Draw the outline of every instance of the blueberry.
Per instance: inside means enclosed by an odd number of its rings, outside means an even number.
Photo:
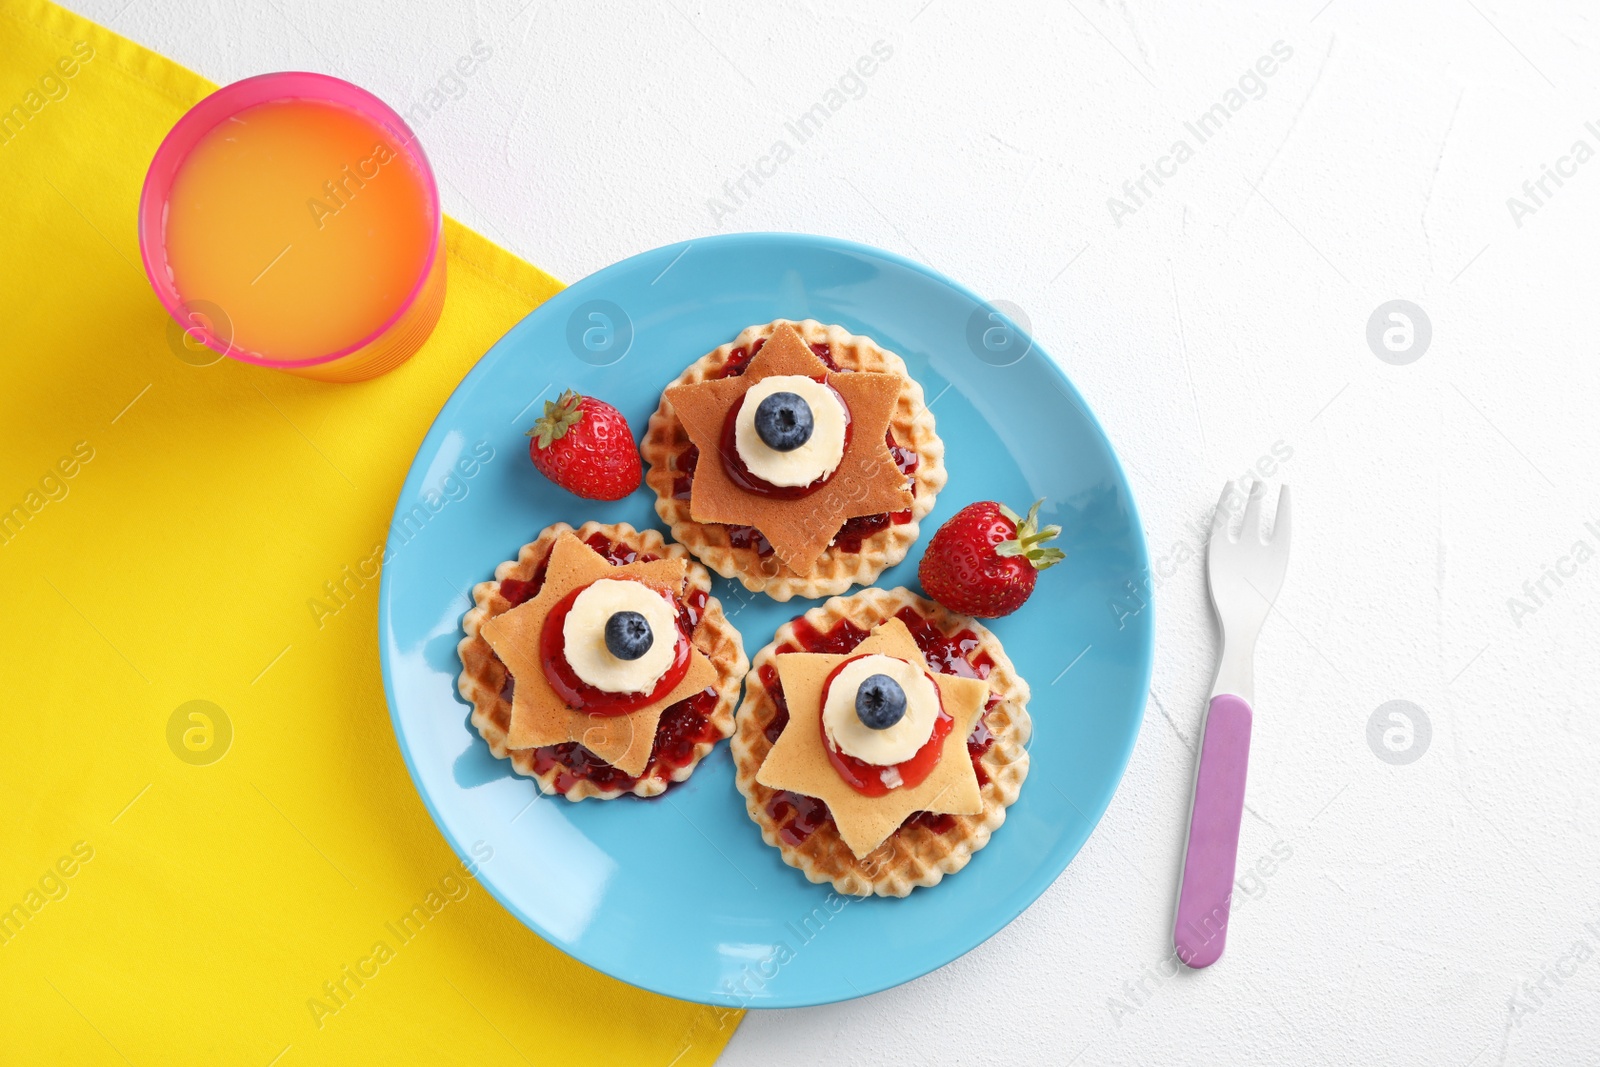
[[[621,660],[630,661],[640,659],[653,645],[653,636],[649,623],[641,613],[629,610],[615,612],[609,617],[605,626],[605,644],[611,655]]]
[[[870,729],[881,730],[889,728],[902,719],[906,711],[906,695],[901,686],[889,676],[875,673],[864,680],[857,691],[855,706],[858,717],[862,723]]]
[[[793,451],[806,443],[813,433],[814,423],[812,410],[803,398],[792,392],[776,392],[763,399],[755,412],[754,425],[758,436],[769,447],[778,452]]]

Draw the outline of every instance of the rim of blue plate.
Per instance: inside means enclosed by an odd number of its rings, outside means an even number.
[[[448,431],[440,417],[485,368],[485,359],[530,318],[558,310],[579,290],[602,284],[609,275],[620,273],[640,259],[673,251],[685,252],[690,245],[736,245],[795,240],[812,247],[875,258],[926,277],[985,307],[994,303],[929,266],[888,250],[845,239],[788,231],[752,231],[695,238],[643,251],[604,267],[555,293],[498,338],[454,387],[419,444],[397,496],[385,543],[392,543],[402,504],[415,491],[424,474],[414,460]],[[985,927],[970,944],[943,961],[915,967],[903,977],[841,996],[799,997],[781,1004],[745,1005],[742,1010],[817,1006],[859,999],[923,977],[976,949],[1020,916],[1059,878],[1095,831],[1122,781],[1143,721],[1145,704],[1141,701],[1118,753],[1116,774],[1083,841],[1068,850],[1059,838],[1051,850],[1062,852],[1053,874],[1041,878],[1017,907],[984,915]],[[461,862],[474,862],[450,828],[423,782],[402,725],[394,690],[386,627],[392,596],[392,569],[384,566],[379,585],[378,634],[380,668],[394,735],[416,792],[445,841]],[[1100,420],[1057,361],[1026,331],[1011,323],[1014,330],[1045,357],[1044,361],[1106,446],[1108,458],[1126,492],[1129,523],[1137,558],[1136,573],[1149,574],[1149,552],[1136,500],[1126,471]],[[550,945],[575,960],[632,986],[666,997],[728,1008],[723,1001],[699,998],[674,989],[663,988],[637,976],[602,967],[568,950],[546,927],[513,903],[491,878],[481,876],[476,880],[512,915]],[[1146,590],[1146,607],[1139,614],[1148,637],[1141,643],[1139,692],[1149,692],[1154,662],[1154,596]]]

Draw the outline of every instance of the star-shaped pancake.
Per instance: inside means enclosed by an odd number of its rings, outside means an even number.
[[[665,395],[700,454],[692,482],[690,509],[694,522],[753,526],[763,534],[783,563],[800,574],[808,571],[848,518],[910,509],[913,500],[905,476],[896,466],[884,439],[902,387],[899,375],[877,372],[832,372],[809,348],[792,325],[783,324],[773,332],[742,375],[668,388]],[[766,497],[743,490],[730,479],[719,457],[726,418],[751,386],[770,375],[801,375],[824,379],[843,398],[850,415],[850,438],[837,469],[823,485],[797,500]]]
[[[830,673],[842,662],[857,655],[876,653],[903,659],[926,669],[926,661],[904,623],[893,617],[877,627],[847,655],[795,652],[776,655],[776,666],[791,718],[756,774],[758,782],[765,786],[818,798],[827,804],[844,842],[859,859],[874,850],[914,812],[925,811],[960,815],[980,813],[984,809],[979,786],[965,743],[984,708],[989,688],[986,681],[932,672],[946,711],[955,721],[943,743],[940,758],[928,777],[916,786],[895,788],[879,798],[862,795],[844,781],[830,762],[822,739],[820,723],[823,686]]]
[[[701,651],[691,645],[690,664],[682,680],[661,699],[624,714],[607,716],[572,710],[558,697],[545,676],[541,651],[541,632],[552,609],[571,591],[603,578],[633,578],[681,597],[687,576],[685,561],[673,558],[614,566],[570,532],[558,538],[549,556],[544,583],[535,597],[485,622],[480,631],[515,680],[508,748],[527,749],[575,741],[628,775],[637,776],[647,767],[661,713],[668,707],[715,683],[716,670]]]

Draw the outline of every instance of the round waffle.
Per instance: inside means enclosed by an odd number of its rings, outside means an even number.
[[[572,802],[590,798],[610,800],[629,792],[644,798],[662,793],[671,782],[684,782],[720,739],[730,735],[742,678],[748,667],[739,632],[724,616],[719,600],[710,596],[690,639],[716,669],[716,704],[708,718],[717,735],[716,740],[696,742],[685,763],[670,767],[660,762],[661,730],[644,773],[628,788],[605,788],[585,777],[572,777],[563,765],[550,760],[551,749],[508,749],[512,702],[508,694],[508,672],[479,631],[484,622],[514,606],[501,591],[504,580],[530,581],[541,568],[559,536],[574,529],[564,522],[545,528],[535,540],[523,546],[515,559],[498,564],[493,580],[479,583],[473,589],[474,606],[466,612],[462,623],[465,635],[457,647],[463,668],[457,682],[461,695],[473,705],[471,720],[497,758],[509,759],[517,773],[533,778],[545,794],[559,793]],[[689,559],[684,547],[668,543],[654,530],[639,531],[626,524],[602,524],[590,521],[574,531],[581,541],[598,534],[641,555],[687,559],[687,591],[697,589],[709,595],[711,584],[709,572]],[[599,759],[579,748],[595,764]]]
[[[756,782],[757,773],[773,744],[766,732],[780,713],[769,685],[777,685],[773,664],[778,651],[799,651],[793,620],[777,629],[773,641],[756,654],[750,670],[731,745],[738,789],[745,796],[747,811],[769,845],[779,849],[784,861],[815,883],[831,883],[840,894],[906,897],[915,887],[936,885],[945,875],[961,870],[1004,821],[1007,807],[1016,801],[1030,764],[1025,746],[1031,737],[1031,720],[1026,709],[1030,692],[994,635],[980,624],[905,590],[869,588],[848,597],[835,597],[800,617],[823,634],[843,619],[866,632],[908,607],[946,637],[967,629],[978,639],[968,658],[983,654],[993,663],[988,675],[990,701],[978,724],[993,736],[993,743],[978,762],[989,781],[981,783],[982,812],[975,815],[942,815],[931,821],[913,816],[872,853],[858,859],[846,845],[820,802],[773,790]]]
[[[762,555],[757,547],[734,543],[728,525],[696,523],[691,517],[688,497],[677,483],[684,472],[679,463],[693,445],[665,397],[651,418],[640,450],[647,465],[645,482],[657,494],[656,511],[675,537],[711,570],[782,602],[794,597],[817,598],[839,594],[856,584],[870,585],[884,569],[901,561],[918,537],[919,523],[930,511],[947,478],[943,461],[944,449],[920,386],[909,374],[902,358],[867,339],[813,320],[781,320],[744,329],[734,341],[723,345],[691,364],[671,385],[688,385],[720,377],[737,352],[748,353],[751,345],[770,336],[781,324],[792,324],[809,345],[827,344],[832,361],[842,370],[895,373],[903,383],[890,425],[895,444],[916,452],[917,466],[911,478],[913,502],[909,521],[896,522],[863,538],[859,552],[829,546],[805,573],[797,573],[770,554]]]

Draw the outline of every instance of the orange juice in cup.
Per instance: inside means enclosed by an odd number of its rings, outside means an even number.
[[[404,120],[375,97],[337,78],[294,72],[259,76],[226,86],[197,105],[170,131],[153,160],[140,203],[140,239],[146,272],[164,306],[192,337],[228,357],[326,381],[356,381],[382,374],[403,362],[421,346],[439,318],[445,288],[442,216],[432,171]]]

